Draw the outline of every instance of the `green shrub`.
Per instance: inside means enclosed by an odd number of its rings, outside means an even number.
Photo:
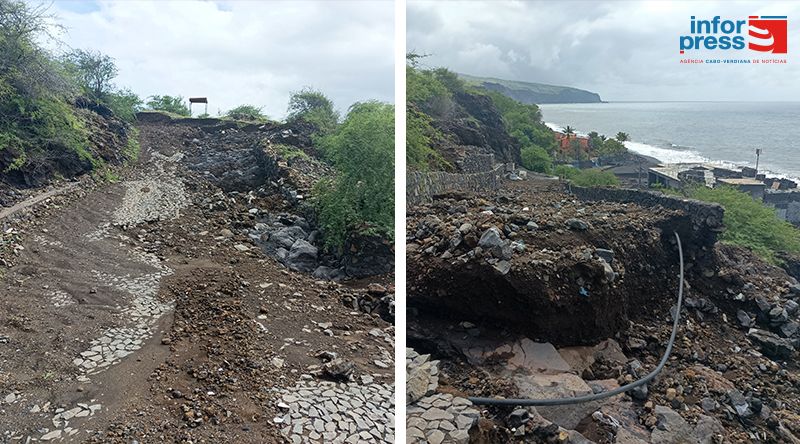
[[[148,109],[156,111],[162,111],[178,115],[179,116],[190,117],[191,113],[182,96],[172,96],[166,95],[162,96],[158,95],[154,95],[149,97],[146,105]]]
[[[747,248],[774,265],[779,263],[776,253],[783,252],[794,254],[800,254],[800,230],[778,217],[775,210],[752,198],[749,194],[727,186],[712,188],[697,186],[685,190],[685,195],[692,198],[708,202],[714,202],[722,205],[725,209],[723,221],[726,229],[722,234],[721,241]]]
[[[564,165],[559,165],[554,171],[559,177],[570,180],[574,184],[578,186],[589,187],[598,187],[619,186],[619,180],[612,172],[600,170],[595,168],[591,169],[579,169]]]
[[[533,171],[548,174],[552,171],[552,159],[548,153],[542,148],[532,145],[526,147],[521,150],[521,156],[522,166],[531,171]]]
[[[574,167],[567,165],[562,164],[555,167],[554,174],[563,179],[567,179],[568,180],[573,178],[580,174],[580,170]]]
[[[141,110],[141,107],[143,103],[140,97],[131,91],[126,89],[123,89],[106,94],[104,103],[113,111],[114,115],[127,122],[131,122],[135,120],[136,113]]]
[[[225,115],[227,117],[235,120],[252,121],[264,121],[268,119],[268,117],[262,113],[262,108],[251,105],[244,104],[236,107],[228,111]]]
[[[70,104],[74,99],[77,89],[65,73],[61,64],[42,46],[42,42],[48,41],[58,44],[51,36],[50,16],[46,15],[46,7],[28,5],[24,2],[12,0],[0,0],[0,150],[10,153],[0,156],[8,160],[0,168],[4,172],[25,168],[34,172],[39,166],[53,161],[54,153],[65,150],[74,152],[82,159],[96,163],[89,152],[86,131],[75,110]]]
[[[432,148],[434,141],[443,137],[441,133],[432,126],[432,120],[430,117],[416,109],[413,105],[407,106],[406,117],[407,115],[406,133],[406,158],[408,168],[417,170],[426,171],[432,168],[443,167],[451,167],[444,159],[439,152]]]
[[[536,104],[525,104],[494,91],[482,91],[491,98],[493,103],[502,116],[507,132],[521,144],[520,153],[523,166],[530,170],[545,173],[550,173],[553,162],[552,154],[557,149],[555,140],[552,132],[541,120],[541,112]]]
[[[321,92],[308,87],[291,94],[288,109],[287,122],[291,123],[302,121],[312,124],[316,129],[318,135],[323,136],[332,133],[336,128],[340,118],[339,113],[335,110],[333,102]]]
[[[431,70],[422,70],[416,69],[408,65],[406,68],[407,97],[407,101],[415,104],[425,110],[434,99],[448,99],[453,95],[447,87]]]
[[[385,103],[371,101],[352,105],[342,124],[331,134],[321,139],[320,143],[329,155],[336,170],[335,177],[319,181],[314,191],[317,212],[327,248],[341,248],[350,234],[354,233],[383,235],[394,238],[394,106]]]

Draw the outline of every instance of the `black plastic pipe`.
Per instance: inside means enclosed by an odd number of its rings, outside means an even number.
[[[664,354],[657,367],[647,375],[636,381],[609,391],[595,394],[573,397],[549,399],[529,399],[499,398],[468,397],[468,400],[477,405],[500,405],[523,406],[553,406],[585,403],[600,400],[626,392],[648,383],[660,373],[668,360],[676,338],[679,323],[682,304],[684,284],[684,261],[681,241],[679,235],[675,232],[679,252],[680,272],[680,279],[677,304],[671,335]]]

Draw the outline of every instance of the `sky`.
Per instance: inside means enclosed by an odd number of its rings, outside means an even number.
[[[459,73],[577,87],[599,93],[602,99],[610,101],[800,101],[800,6],[800,2],[700,2],[569,1],[527,2],[429,1],[407,0],[407,50],[430,55],[421,62],[428,67],[444,66]],[[781,65],[680,65],[679,37],[688,33],[692,14],[699,19],[710,19],[718,15],[725,19],[746,19],[751,15],[788,15],[788,63]],[[729,58],[750,57],[754,52],[746,50],[695,54]]]
[[[142,97],[154,95],[172,95],[209,97],[208,111],[212,116],[241,104],[263,107],[263,112],[273,118],[284,118],[290,93],[307,86],[320,90],[333,100],[337,108],[344,113],[354,102],[372,99],[394,102],[394,8],[392,2],[316,1],[267,2],[261,1],[98,1],[56,0],[49,9],[68,30],[60,37],[68,47],[100,51],[114,58],[119,70],[116,85],[130,88]],[[202,111],[199,104],[194,106],[195,115]],[[35,0],[27,0],[32,4],[40,4]]]

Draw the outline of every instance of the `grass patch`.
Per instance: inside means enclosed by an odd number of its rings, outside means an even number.
[[[273,145],[273,149],[278,155],[287,160],[300,159],[305,160],[309,160],[310,158],[307,154],[298,148],[283,144]]]
[[[723,221],[725,229],[720,239],[723,242],[747,248],[771,264],[780,265],[781,261],[778,257],[778,253],[800,254],[800,231],[789,223],[779,218],[775,210],[752,198],[748,193],[742,192],[732,187],[725,186],[710,188],[703,186],[686,188],[681,194],[687,197],[707,202],[717,203],[723,206],[725,210]]]
[[[139,142],[139,130],[136,128],[131,128],[127,140],[126,145],[123,151],[123,154],[126,160],[125,162],[129,164],[137,161],[139,157],[141,148]]]

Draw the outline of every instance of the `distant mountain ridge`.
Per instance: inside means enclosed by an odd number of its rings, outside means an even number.
[[[486,89],[499,92],[520,102],[527,104],[570,103],[597,103],[602,102],[599,94],[588,91],[570,87],[551,85],[531,82],[515,81],[486,77],[481,77],[458,73],[458,76],[470,84],[482,87]]]

